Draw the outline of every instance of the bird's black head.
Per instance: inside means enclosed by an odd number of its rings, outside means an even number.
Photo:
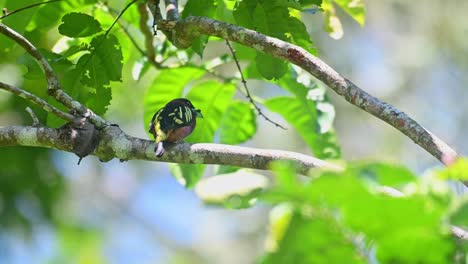
[[[203,118],[203,116],[200,109],[196,109],[191,102],[191,101],[185,98],[178,98],[169,102],[168,105],[171,104],[181,105],[189,107],[196,116],[196,117]]]

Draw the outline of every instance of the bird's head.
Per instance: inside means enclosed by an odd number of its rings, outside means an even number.
[[[190,100],[183,98],[178,98],[173,100],[168,104],[175,103],[173,104],[178,104],[189,107],[198,119],[199,118],[203,118],[203,116],[200,109],[196,109],[193,105]]]

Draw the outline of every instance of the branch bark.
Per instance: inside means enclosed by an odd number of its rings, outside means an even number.
[[[382,120],[389,124],[407,136],[424,149],[435,157],[445,165],[451,165],[457,158],[457,153],[443,141],[437,137],[403,112],[393,106],[374,97],[363,90],[341,75],[323,61],[315,57],[300,47],[278,39],[264,35],[255,31],[234,25],[204,17],[194,17],[192,16],[174,23],[160,23],[161,30],[171,32],[173,43],[180,48],[188,48],[197,36],[202,35],[214,36],[239,43],[270,55],[274,57],[286,60],[302,68],[324,83],[352,104]]]
[[[17,87],[6,84],[7,83],[0,82],[0,89],[3,89],[8,91],[16,95],[36,104],[46,111],[54,114],[63,119],[68,121],[72,121],[74,118],[74,116],[70,114],[62,112],[62,111],[52,106],[44,100],[32,94]]]
[[[287,151],[261,149],[210,143],[201,143],[193,144],[183,143],[170,145],[163,157],[157,158],[154,151],[155,142],[130,136],[116,126],[109,126],[101,131],[100,142],[93,154],[103,161],[108,161],[116,157],[123,161],[136,159],[141,160],[191,164],[212,164],[227,165],[264,170],[268,170],[271,162],[278,160],[287,160],[296,162],[298,166],[298,172],[306,175],[311,168],[326,168],[340,170],[339,166],[303,154]],[[9,146],[24,146],[52,148],[74,153],[67,126],[57,129],[42,127],[22,126],[0,127],[0,147]]]

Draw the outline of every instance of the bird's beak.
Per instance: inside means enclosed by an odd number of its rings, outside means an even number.
[[[198,110],[195,110],[196,114],[196,117],[199,118],[203,118],[203,116],[200,109],[196,109]]]

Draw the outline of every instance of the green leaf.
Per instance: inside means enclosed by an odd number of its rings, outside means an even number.
[[[215,14],[216,10],[217,0],[188,0],[186,4],[182,13],[182,18],[185,18],[189,16],[200,16],[213,18]],[[192,45],[192,49],[201,57],[203,57],[203,52],[208,41],[209,36],[199,36],[193,41]]]
[[[265,105],[272,111],[280,114],[286,120],[290,123],[304,140],[316,157],[321,158],[334,158],[339,157],[339,148],[336,143],[336,139],[330,131],[321,135],[317,123],[317,113],[314,102],[311,100],[288,97],[277,97],[265,101]]]
[[[287,66],[287,62],[284,61],[259,52],[257,52],[255,59],[255,63],[259,72],[262,76],[268,80],[277,79],[282,77],[286,72],[288,68]]]
[[[251,207],[254,204],[259,193],[268,186],[268,178],[262,175],[254,173],[250,171],[242,169],[232,173],[218,175],[202,179],[196,186],[195,189],[196,194],[206,203],[212,205],[218,205],[232,209],[238,209]]]
[[[144,109],[144,124],[147,126],[155,113],[167,103],[172,100],[183,96],[184,89],[190,82],[199,78],[206,72],[200,68],[190,67],[182,67],[180,68],[162,70],[157,77],[153,80],[152,84],[148,89],[144,97],[143,107]]]
[[[362,26],[364,25],[365,21],[365,11],[364,6],[362,0],[324,0],[321,6],[324,11],[325,17],[325,31],[329,32],[331,37],[335,39],[340,39],[343,35],[343,29],[339,18],[337,17],[333,2],[339,6],[357,22]]]
[[[362,0],[332,0],[356,21],[362,26],[364,25],[365,21],[365,12],[364,5]]]
[[[344,34],[342,25],[340,20],[336,14],[335,8],[330,0],[324,0],[322,7],[324,11],[325,22],[324,25],[324,30],[329,33],[330,37],[334,39],[340,39],[342,38]]]
[[[311,217],[306,216],[296,211],[292,216],[284,236],[278,244],[278,248],[275,251],[264,257],[261,263],[267,264],[298,263],[341,263],[345,260],[346,263],[365,263],[364,259],[359,255],[353,244],[331,217],[322,217],[318,214]]]
[[[213,142],[215,133],[221,123],[224,114],[227,110],[230,104],[236,89],[234,84],[228,83],[223,83],[216,81],[206,81],[191,88],[186,97],[192,102],[195,107],[201,109],[204,118],[197,119],[197,123],[196,128],[192,134],[185,140],[190,143],[209,142]]]
[[[289,7],[300,8],[297,1],[274,0],[270,1],[265,1],[245,0],[241,2],[237,2],[233,14],[237,24],[257,31],[270,36],[299,45],[306,49],[315,55],[315,49],[306,28],[300,20],[290,15]],[[278,79],[286,73],[287,69],[287,62],[274,58],[258,51],[255,59],[256,67],[265,79]]]
[[[356,174],[360,175],[364,179],[379,183],[380,185],[393,186],[397,186],[408,183],[415,180],[415,176],[410,170],[405,167],[384,163],[374,163],[364,162],[351,165],[350,170],[354,170]]]
[[[72,37],[85,37],[93,35],[101,31],[101,26],[99,22],[93,17],[83,13],[70,13],[65,15],[62,19],[62,23],[59,27],[59,33],[65,36]]]
[[[302,21],[297,18],[293,17],[291,17],[288,21],[288,30],[291,36],[290,40],[292,43],[302,47],[308,51],[310,53],[314,55],[317,55],[317,51],[315,46],[310,37],[309,33],[308,33],[306,28]]]
[[[203,164],[180,164],[170,163],[169,166],[171,173],[176,179],[180,184],[188,188],[191,188],[195,186],[195,185],[201,177],[202,176],[206,166]]]
[[[220,131],[220,142],[224,144],[239,144],[244,142],[250,139],[255,134],[256,130],[256,115],[254,110],[251,104],[243,102],[235,101],[230,104],[222,120]]]
[[[122,76],[123,58],[121,48],[117,39],[113,34],[107,36],[101,35],[93,38],[88,48],[91,53],[85,54],[81,56],[76,65],[76,67],[81,77],[81,83],[93,89],[85,99],[85,104],[98,114],[104,114],[106,111],[111,99],[110,81],[121,81]]]
[[[427,196],[423,197],[418,195],[401,197],[391,197],[369,191],[365,181],[353,170],[348,170],[343,173],[326,173],[310,183],[307,188],[308,199],[314,204],[339,209],[345,225],[352,230],[363,234],[376,245],[378,258],[381,263],[446,263],[453,251],[453,246],[443,230],[440,219],[445,211],[446,205],[441,206],[437,200]],[[425,252],[427,248],[438,248],[438,250],[429,253]],[[405,245],[404,250],[400,245]]]
[[[85,72],[82,78],[83,83],[91,87],[95,88],[110,84],[110,81],[121,81],[122,77],[122,62],[123,58],[121,48],[117,38],[111,34],[106,36],[102,35],[93,38],[90,44],[89,50],[92,53],[83,55],[77,63],[77,68],[82,68]]]
[[[450,219],[451,224],[452,224],[463,227],[468,228],[468,201],[464,201],[464,203],[460,206],[457,209],[451,216]]]
[[[460,158],[458,158],[455,162],[446,168],[442,169],[438,171],[438,175],[443,179],[457,180],[468,181],[468,158],[464,157]]]

